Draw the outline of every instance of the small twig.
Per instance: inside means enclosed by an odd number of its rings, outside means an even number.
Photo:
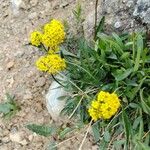
[[[93,120],[91,120],[88,127],[84,137],[78,150],[82,150],[82,147],[85,141],[88,134]]]
[[[72,117],[78,108],[81,103],[82,99],[83,101],[84,96],[85,95],[83,95],[75,108],[69,117],[69,119],[72,118]]]
[[[148,132],[146,132],[142,138],[143,139],[150,133],[150,129]]]
[[[75,138],[76,136],[77,135],[74,136],[69,138],[53,146],[52,149],[57,147],[57,146],[61,145],[66,142],[70,140]]]
[[[48,53],[48,51],[42,43],[41,42],[41,46],[42,46],[44,51],[47,53]]]

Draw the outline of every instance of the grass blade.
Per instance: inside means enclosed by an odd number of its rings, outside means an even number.
[[[139,67],[141,55],[142,55],[143,47],[143,37],[140,35],[138,35],[137,40],[137,55],[135,61],[134,71],[137,71]]]

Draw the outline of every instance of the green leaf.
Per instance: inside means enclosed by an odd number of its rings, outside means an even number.
[[[131,126],[131,124],[129,118],[124,109],[122,111],[122,115],[123,123],[125,131],[126,140],[126,144],[128,147],[130,137],[132,133]]]
[[[134,71],[137,71],[139,67],[141,55],[142,55],[143,47],[143,37],[140,35],[138,35],[137,40],[137,55],[135,61]]]
[[[104,134],[104,140],[107,142],[109,142],[111,138],[110,139],[110,135],[109,131],[105,131]]]
[[[72,53],[68,51],[63,47],[61,47],[61,52],[62,52],[64,56],[68,56],[76,58],[79,58],[77,56]]]
[[[66,134],[67,134],[77,128],[73,128],[67,127],[59,133],[59,135],[60,139],[64,139]]]
[[[103,31],[105,20],[105,16],[103,16],[100,21],[96,29],[96,35],[97,37],[97,33]]]
[[[143,123],[143,119],[141,119],[140,122],[139,132],[138,134],[138,138],[141,142],[142,138],[144,129]]]
[[[56,129],[57,128],[53,127],[42,125],[30,124],[26,126],[28,129],[38,134],[46,137],[52,135],[54,132],[55,134]]]
[[[13,110],[13,105],[12,105],[8,103],[3,103],[5,104],[0,104],[0,113],[2,113],[6,114],[10,112],[11,110],[12,108]]]
[[[138,127],[142,118],[141,116],[140,116],[136,118],[133,123],[133,129],[135,129],[135,131]]]
[[[133,71],[132,67],[130,70],[130,68],[125,71],[125,72],[117,74],[115,75],[114,73],[115,78],[117,81],[121,81],[128,77],[132,72]]]
[[[99,122],[97,122],[92,125],[92,129],[95,141],[96,142],[98,142],[100,139],[100,134],[99,127],[100,129]]]
[[[124,46],[124,45],[121,38],[115,33],[112,33],[112,34],[116,41],[120,46],[123,50]]]
[[[116,149],[117,150],[121,150],[123,144],[124,145],[126,141],[125,139],[121,139],[123,140],[118,140],[113,142],[114,146]]]
[[[143,110],[146,114],[150,115],[150,108],[146,103],[143,98],[143,90],[144,89],[140,90],[140,94],[141,104]]]
[[[47,146],[49,147],[45,150],[57,150],[57,145],[56,147],[57,143],[56,142],[52,142]]]
[[[139,145],[140,150],[150,150],[150,147],[147,145],[139,141],[137,141],[138,147]]]

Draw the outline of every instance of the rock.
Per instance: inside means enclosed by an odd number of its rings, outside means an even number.
[[[31,7],[32,6],[36,6],[38,4],[38,0],[30,0]]]
[[[64,2],[60,4],[60,8],[64,8],[68,6],[70,4],[68,2]]]
[[[32,19],[37,18],[37,12],[34,12],[30,14],[29,13],[28,18],[32,20]]]
[[[43,110],[42,105],[42,104],[38,102],[38,103],[35,104],[35,105],[37,112],[41,112]]]
[[[19,14],[19,8],[22,2],[22,0],[10,0],[12,4],[12,7],[13,13],[15,16]]]
[[[142,22],[145,23],[150,24],[150,0],[138,0],[133,13],[133,16],[141,18]]]
[[[1,145],[3,146],[0,145],[1,150],[10,150],[8,146],[6,145]]]
[[[3,137],[2,139],[3,143],[8,143],[10,139],[8,138],[10,137],[5,136],[7,137]]]
[[[4,70],[2,69],[4,68],[0,67],[0,71]]]
[[[121,22],[119,21],[117,21],[114,25],[115,28],[117,29],[121,27]]]
[[[99,148],[99,146],[98,145],[94,145],[93,147],[92,145],[92,150],[98,150]]]
[[[29,91],[31,90],[26,90],[25,94],[23,98],[25,100],[32,99],[33,97],[31,92]]]
[[[15,57],[20,58],[24,55],[25,52],[23,51],[17,51],[14,55]]]
[[[50,114],[53,120],[58,121],[64,119],[61,117],[60,119],[60,114],[65,105],[65,100],[59,100],[59,97],[64,96],[68,93],[65,91],[64,91],[63,87],[59,85],[56,81],[53,81],[50,87],[46,96],[46,103],[48,111]]]
[[[43,77],[39,77],[37,80],[36,84],[34,84],[38,87],[41,87],[45,85],[46,83],[46,79]]]
[[[22,140],[21,133],[19,132],[15,133],[11,133],[10,132],[9,137],[12,142],[15,142],[20,143]]]
[[[9,70],[14,66],[15,62],[13,61],[11,61],[7,63],[6,68]]]
[[[12,87],[14,83],[14,78],[12,77],[10,78],[9,78],[5,81],[8,83],[8,87]]]
[[[31,141],[32,141],[34,136],[33,135],[29,135],[28,140]]]
[[[11,133],[10,132],[9,137],[12,142],[20,143],[19,144],[23,145],[27,145],[28,143],[26,139],[22,139],[24,138],[23,135],[25,133],[21,132],[17,132],[15,133]]]
[[[25,139],[21,141],[20,140],[20,144],[25,145],[29,144],[28,143],[26,139]]]
[[[134,4],[133,0],[129,0],[126,4],[127,7],[130,8],[134,5]]]

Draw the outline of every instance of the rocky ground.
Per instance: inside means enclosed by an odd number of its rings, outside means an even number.
[[[29,34],[36,28],[45,23],[49,21],[50,18],[57,18],[63,20],[69,20],[70,23],[73,19],[72,11],[76,5],[76,0],[22,0],[17,0],[21,2],[19,6],[19,11],[14,10],[12,5],[10,0],[1,0],[0,9],[0,79],[0,102],[4,101],[5,93],[7,92],[16,96],[16,100],[21,107],[21,111],[19,111],[10,121],[6,121],[0,118],[0,150],[45,150],[50,142],[51,138],[45,138],[41,136],[34,134],[24,127],[29,123],[44,124],[49,124],[53,122],[50,116],[47,111],[45,103],[45,95],[51,82],[48,75],[40,72],[35,68],[34,63],[37,58],[41,55],[39,51],[33,47],[27,46]],[[122,31],[128,29],[135,29],[136,26],[141,27],[135,20],[132,14],[134,11],[133,5],[134,6],[136,1],[132,0],[128,1],[124,0],[118,2],[121,4],[115,4],[118,3],[114,0],[112,0],[112,3],[106,4],[100,3],[99,10],[99,18],[104,14],[106,14],[106,18],[107,26],[112,27],[109,29],[113,30]],[[85,20],[84,25],[84,30],[87,31],[87,36],[91,35],[91,30],[93,26],[94,10],[94,1],[88,0],[80,0],[80,1],[84,10],[84,16]],[[59,150],[76,150],[79,146],[84,135],[81,135],[59,146]],[[94,144],[93,146],[91,140],[89,137],[84,144],[83,149],[90,150],[96,150],[97,148]]]

